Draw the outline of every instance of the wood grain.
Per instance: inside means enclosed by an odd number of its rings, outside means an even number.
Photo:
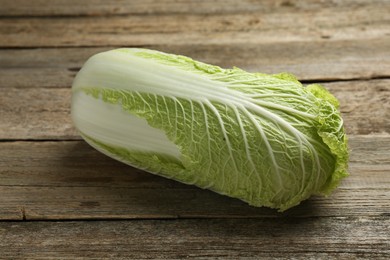
[[[90,17],[56,18],[6,18],[0,19],[0,47],[47,47],[70,46],[139,46],[163,44],[175,45],[188,44],[254,44],[279,42],[352,40],[371,39],[390,39],[389,15],[390,5],[382,6],[366,6],[347,9],[329,8],[288,12],[277,9],[273,12],[256,12],[243,15],[239,13],[208,15],[202,14],[137,15]]]
[[[217,65],[226,68],[230,68],[234,66],[253,72],[273,73],[288,72],[295,74],[299,79],[312,81],[346,79],[365,79],[383,77],[390,77],[390,42],[382,39],[366,39],[357,41],[330,41],[300,42],[269,44],[249,44],[241,45],[237,44],[215,45],[162,45],[146,46],[149,48],[177,54],[185,55],[204,62]],[[0,49],[0,88],[13,87],[70,87],[76,73],[86,60],[92,55],[113,48],[84,48],[40,49]]]
[[[386,259],[390,255],[388,235],[390,228],[389,218],[373,218],[361,216],[362,217],[342,217],[298,219],[294,218],[268,219],[206,219],[171,221],[155,220],[138,222],[132,221],[54,222],[0,223],[0,248],[3,257],[20,258],[50,258],[73,259],[97,258],[134,259],[183,259],[187,258],[212,259],[273,259],[277,258],[290,259]]]
[[[35,187],[27,186],[0,186],[0,192],[2,196],[0,215],[0,220],[46,220],[113,219],[157,219],[198,218],[262,218],[297,217],[304,218],[337,216],[341,217],[352,216],[388,216],[390,212],[390,205],[389,200],[390,192],[388,188],[377,188],[373,189],[365,188],[355,189],[339,187],[331,197],[313,197],[288,211],[281,213],[268,208],[253,208],[243,202],[207,191],[198,189],[160,188],[151,189],[145,188],[115,188],[103,187],[61,187],[39,186]],[[364,183],[364,177],[354,181]],[[388,184],[388,177],[381,177],[385,180]],[[389,166],[384,169],[389,172]],[[370,170],[365,173],[370,175]],[[380,175],[384,176],[383,171]]]
[[[0,88],[0,132],[0,140],[17,140],[26,139],[47,140],[60,139],[64,140],[75,139],[81,139],[73,126],[70,115],[71,90],[64,88],[59,89],[55,88],[29,88],[21,90],[16,88]],[[341,111],[345,122],[345,126],[348,134],[390,133],[390,80],[372,80],[370,81],[353,81],[326,83],[323,85],[327,88],[339,99],[341,104]]]
[[[0,192],[2,199],[0,203],[0,218],[8,220],[77,219],[84,219],[185,218],[254,218],[290,216],[294,217],[345,216],[382,216],[390,213],[390,175],[390,155],[387,150],[390,145],[390,136],[350,136],[351,157],[350,162],[350,175],[329,198],[315,197],[282,214],[270,209],[251,207],[240,201],[216,194],[210,191],[203,190],[140,171],[117,162],[95,151],[84,142],[10,142],[0,143]]]
[[[1,139],[75,139],[79,139],[78,135],[73,127],[70,115],[70,101],[71,93],[70,89],[26,89],[26,91],[21,91],[12,89],[1,89],[0,100],[0,123]]]
[[[275,0],[265,0],[261,1],[245,0],[238,1],[232,0],[216,0],[212,1],[202,0],[162,0],[158,1],[146,0],[118,0],[114,1],[94,0],[86,0],[82,1],[72,0],[18,0],[17,6],[13,0],[0,0],[0,16],[6,17],[23,16],[102,16],[115,15],[138,14],[152,15],[161,14],[210,14],[231,13],[266,12],[272,12],[279,10],[294,12],[298,10],[315,10],[327,8],[348,9],[377,6],[383,7],[388,4],[388,0],[375,0],[368,2],[364,0],[349,0],[337,1],[305,0],[297,1]]]

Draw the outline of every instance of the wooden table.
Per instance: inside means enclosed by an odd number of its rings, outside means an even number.
[[[206,259],[269,258],[339,258],[390,259],[390,2],[386,0],[293,1],[287,0],[244,1],[136,0],[105,1],[101,0],[0,0],[0,258],[126,258],[180,258],[197,257]],[[250,207],[240,201],[148,174],[117,162],[99,153],[86,144],[74,129],[69,115],[72,80],[86,59],[93,54],[120,46],[139,46],[185,55],[224,67],[237,66],[246,70],[273,73],[287,71],[295,74],[305,83],[320,82],[339,98],[351,148],[350,175],[329,198],[315,197],[282,214],[270,209]]]

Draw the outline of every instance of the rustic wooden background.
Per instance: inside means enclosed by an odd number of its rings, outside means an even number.
[[[106,1],[100,0],[0,0],[0,258],[138,258],[271,258],[339,258],[390,259],[390,0],[335,0],[331,1],[253,0],[236,1],[232,0],[131,0]],[[350,175],[329,198],[315,197],[282,214],[269,209],[250,207],[240,201],[148,174],[124,165],[104,156],[87,145],[73,128],[70,117],[70,88],[73,78],[84,62],[92,54],[121,46],[139,46],[187,55],[202,61],[226,67],[237,66],[246,70],[273,73],[285,71],[294,73],[305,83],[320,82],[339,98],[351,148]]]

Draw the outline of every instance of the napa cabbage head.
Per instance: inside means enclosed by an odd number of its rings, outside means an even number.
[[[320,85],[303,86],[294,76],[287,74],[268,75],[259,73],[250,73],[237,68],[225,69],[196,61],[189,58],[146,49],[124,48],[101,53],[90,58],[77,75],[72,88],[72,117],[75,125],[85,140],[96,149],[113,158],[146,171],[242,200],[254,206],[265,206],[285,210],[316,194],[328,195],[347,174],[348,153],[346,137],[337,99]]]

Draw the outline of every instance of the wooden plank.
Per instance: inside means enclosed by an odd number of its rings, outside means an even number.
[[[54,139],[60,139],[64,140],[75,139],[81,139],[73,126],[70,115],[71,92],[70,89],[44,88],[30,88],[21,90],[14,88],[0,88],[0,132],[0,139],[5,140],[35,139],[39,140]],[[341,106],[341,110],[345,124],[346,129],[348,134],[390,133],[390,80],[373,80],[369,81],[357,81],[335,82],[323,84],[340,100]]]
[[[0,0],[0,16],[6,17],[19,16],[95,16],[137,14],[175,14],[179,13],[184,14],[194,13],[201,14],[234,13],[264,11],[269,12],[282,9],[291,12],[299,10],[305,10],[322,9],[331,7],[340,9],[343,8],[353,9],[358,7],[385,6],[389,2],[386,0],[376,0],[372,1],[358,0],[352,0],[334,1],[330,2],[317,0],[305,0],[296,2],[283,0],[268,0],[258,1],[244,0],[240,1],[230,0],[216,0],[212,1],[200,0],[195,1],[191,0],[161,0],[157,1],[153,0],[118,0],[114,1],[94,0],[86,0],[82,1],[72,0],[18,0],[17,6],[13,0]]]
[[[251,207],[241,201],[216,194],[210,191],[203,190],[140,171],[117,162],[97,152],[83,142],[0,142],[0,218],[8,220],[73,219],[100,219],[113,218],[122,219],[145,218],[233,218],[292,217],[345,216],[379,216],[390,213],[390,155],[387,150],[390,145],[390,136],[350,136],[351,155],[350,164],[351,176],[343,181],[341,186],[328,198],[314,197],[298,206],[282,214],[270,209]]]
[[[259,208],[251,207],[243,202],[210,192],[198,189],[168,189],[164,188],[148,189],[144,188],[140,189],[100,187],[49,187],[39,186],[35,187],[27,186],[23,187],[17,186],[0,186],[0,192],[2,199],[0,213],[0,220],[67,220],[90,219],[156,219],[197,218],[262,218],[266,217],[273,218],[294,217],[305,218],[309,217],[348,216],[377,216],[388,215],[390,211],[390,192],[389,188],[381,189],[349,189],[339,188],[331,197],[314,197],[283,213],[267,208]],[[387,173],[390,167],[386,167]]]
[[[83,141],[66,141],[62,142],[52,141],[39,142],[27,141],[20,141],[16,142],[0,142],[0,185],[7,186],[36,186],[95,187],[108,186],[114,188],[174,188],[183,189],[191,187],[177,182],[158,177],[133,168],[112,159],[96,151]],[[390,166],[390,155],[388,151],[390,144],[390,135],[379,136],[381,135],[358,136],[352,135],[349,142],[351,152],[350,165],[352,176],[343,182],[354,189],[365,188],[383,188],[390,187],[390,180],[386,180],[385,170]]]
[[[77,72],[64,68],[34,68],[26,68],[8,69],[0,68],[0,88],[5,86],[7,87],[26,88],[34,86],[44,87],[49,88],[60,88],[69,87],[75,76]]]
[[[60,136],[60,139],[79,139],[78,135],[72,124],[70,116],[70,101],[71,93],[70,89],[26,89],[24,92],[17,89],[1,89],[0,100],[0,117],[1,135],[0,139],[56,139]]]
[[[0,249],[4,258],[40,258],[83,259],[87,258],[144,259],[183,259],[193,257],[201,259],[311,259],[386,259],[390,256],[389,241],[390,221],[388,217],[372,218],[363,216],[351,218],[313,218],[301,219],[289,218],[276,220],[272,219],[224,219],[208,220],[204,219],[172,221],[163,220],[141,221],[116,221],[70,222],[40,222],[0,223]]]
[[[110,17],[38,18],[6,18],[0,19],[0,47],[45,47],[68,46],[140,46],[162,44],[224,44],[228,43],[247,44],[320,40],[327,41],[342,40],[371,39],[380,38],[384,41],[390,37],[389,17],[390,5],[382,6],[367,6],[348,9],[328,8],[290,12],[277,9],[273,12],[256,12],[243,15],[239,13],[210,15],[203,14],[147,15],[129,15]]]
[[[294,74],[301,80],[318,80],[356,79],[382,77],[390,77],[390,42],[382,39],[366,39],[357,41],[333,41],[301,42],[262,44],[249,44],[241,45],[237,44],[215,45],[161,45],[147,46],[149,48],[188,56],[198,60],[228,68],[235,66],[252,72],[277,73],[286,71]],[[92,55],[113,48],[64,48],[58,49],[50,48],[48,49],[0,49],[0,88],[9,87],[69,87],[76,73],[85,61]]]

